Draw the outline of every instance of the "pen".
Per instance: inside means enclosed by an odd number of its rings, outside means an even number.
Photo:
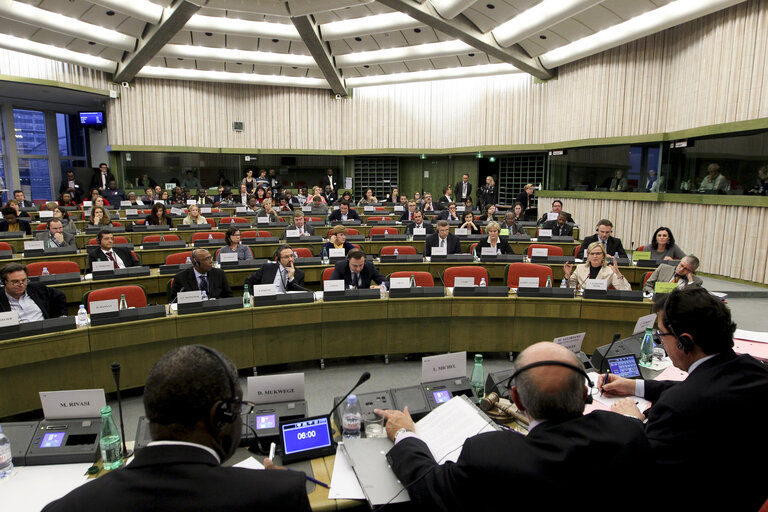
[[[271,460],[274,460],[275,453],[276,447],[276,445],[273,441],[270,445],[269,456],[267,457]]]
[[[609,383],[609,379],[610,373],[606,372],[603,384],[600,391],[600,396],[603,396],[604,389],[605,385]]]
[[[305,478],[309,481],[310,481],[316,484],[329,489],[329,485],[316,479],[305,474]],[[285,468],[291,471],[296,471],[290,468]]]

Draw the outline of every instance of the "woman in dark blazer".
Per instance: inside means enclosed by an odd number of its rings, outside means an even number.
[[[150,214],[146,217],[145,222],[148,225],[166,225],[170,228],[172,225],[171,219],[167,215],[167,211],[165,205],[161,203],[155,203],[152,208]]]
[[[500,226],[498,222],[494,221],[490,221],[486,226],[486,232],[488,236],[481,240],[476,247],[476,254],[479,258],[483,247],[492,247],[504,254],[514,254],[510,246],[509,246],[507,237],[500,236]]]

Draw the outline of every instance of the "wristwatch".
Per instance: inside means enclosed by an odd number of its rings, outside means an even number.
[[[394,437],[394,441],[396,441],[399,435],[405,432],[411,432],[409,429],[405,428],[401,428],[395,433]]]

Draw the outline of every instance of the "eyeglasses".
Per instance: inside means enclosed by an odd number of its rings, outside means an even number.
[[[23,285],[27,285],[28,284],[30,280],[28,279],[24,279],[22,280],[9,280],[8,283],[15,286]]]
[[[672,332],[664,332],[658,329],[654,331],[654,341],[657,345],[661,344],[661,340],[666,336],[674,336],[676,335]]]

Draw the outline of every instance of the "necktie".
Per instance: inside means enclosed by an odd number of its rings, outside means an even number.
[[[441,239],[440,242],[440,246],[441,248],[445,247],[445,239]]]
[[[359,276],[357,273],[353,273],[352,276],[352,287],[356,289],[359,288]]]
[[[286,269],[280,268],[280,272],[282,289],[283,292],[287,292],[287,282],[285,270]]]
[[[110,251],[106,253],[107,257],[113,262],[113,266],[115,270],[116,269],[119,268],[115,258],[112,251]]]
[[[409,220],[413,220],[413,214],[411,211],[409,214]]]
[[[675,273],[674,277],[672,281],[674,283],[678,283],[680,275],[679,277],[679,275]]]
[[[207,294],[209,294],[209,288],[207,279],[206,275],[202,275],[200,276],[200,280],[199,287],[201,292],[204,292],[203,291]]]

